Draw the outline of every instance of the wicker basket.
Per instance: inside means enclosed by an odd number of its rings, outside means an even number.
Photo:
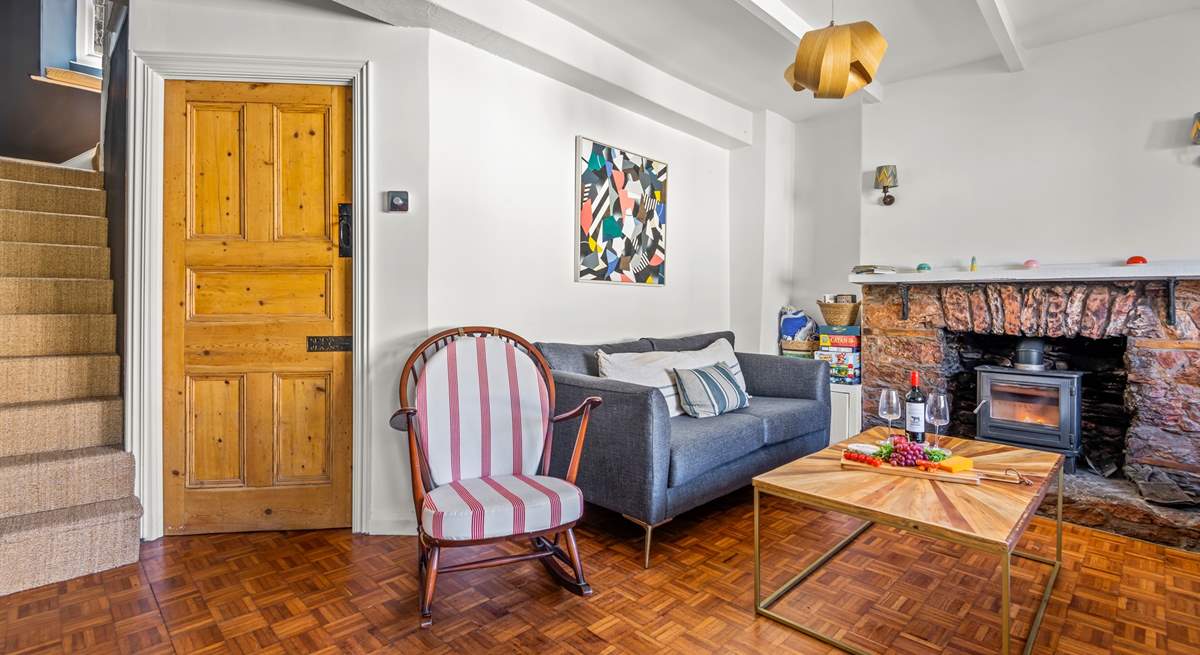
[[[856,324],[858,319],[859,307],[859,303],[829,303],[818,301],[818,305],[820,309],[826,324],[834,326],[847,326]]]
[[[809,352],[816,351],[820,343],[816,340],[792,340],[780,339],[780,345],[782,350],[793,352]]]

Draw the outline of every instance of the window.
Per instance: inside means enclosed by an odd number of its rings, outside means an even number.
[[[109,0],[77,0],[76,45],[76,55],[75,59],[78,63],[97,68],[102,68],[104,49],[104,36],[109,4]]]

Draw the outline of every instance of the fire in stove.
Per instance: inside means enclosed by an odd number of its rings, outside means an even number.
[[[1042,359],[1042,345],[1039,340],[1025,339],[1018,347],[1015,367],[982,366],[976,367],[978,400],[976,412],[977,438],[985,440],[1062,453],[1066,458],[1066,472],[1074,472],[1076,458],[1080,453],[1081,371],[1047,370]]]

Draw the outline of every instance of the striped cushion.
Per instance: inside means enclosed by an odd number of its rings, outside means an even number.
[[[744,387],[739,382],[731,369],[725,363],[718,363],[713,365],[695,369],[673,369],[683,410],[689,415],[698,418],[712,417],[749,406],[749,398]]]
[[[433,484],[439,486],[460,480],[491,476],[535,473],[541,460],[549,421],[549,399],[545,381],[533,360],[509,342],[496,337],[462,337],[452,341],[428,358],[416,384],[416,418],[422,447],[428,461]]]
[[[579,489],[562,479],[532,475],[505,475],[457,481],[436,488],[426,495],[421,514],[421,525],[424,532],[437,539],[454,540],[475,540],[547,530],[580,519],[583,509],[583,498]]]

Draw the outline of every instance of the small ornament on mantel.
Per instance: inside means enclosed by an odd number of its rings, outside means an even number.
[[[925,272],[929,272],[933,269],[930,264],[922,262],[916,266],[916,271],[921,273]]]
[[[1148,264],[1148,259],[1142,256],[1131,256],[1125,261],[1126,265],[1143,265]]]
[[[1036,259],[1028,259],[1023,262],[1023,267],[1027,269],[1036,269],[1040,267],[1040,262]]]
[[[978,272],[977,261],[976,256],[972,256],[971,259],[969,269],[970,272]]]

